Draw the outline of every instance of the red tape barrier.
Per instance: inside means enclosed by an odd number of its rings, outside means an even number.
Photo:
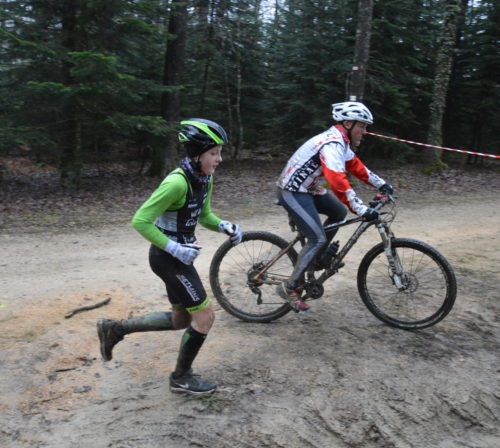
[[[433,145],[416,142],[397,138],[393,137],[386,136],[369,132],[365,132],[367,134],[379,137],[398,141],[411,144],[418,145],[426,147],[434,148],[463,153],[475,155],[492,158],[500,159],[500,155],[495,155],[475,152],[457,149],[437,146]]]

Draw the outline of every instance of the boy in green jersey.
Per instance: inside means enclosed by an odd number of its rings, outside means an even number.
[[[97,323],[101,354],[105,361],[112,360],[112,349],[127,334],[136,332],[186,329],[183,335],[175,371],[170,375],[170,389],[174,392],[186,393],[198,395],[212,393],[216,388],[216,384],[194,375],[191,366],[205,339],[214,321],[214,313],[193,262],[200,252],[201,248],[196,240],[195,229],[198,222],[208,229],[226,233],[234,244],[241,242],[242,234],[239,226],[220,219],[211,211],[211,199],[213,184],[213,174],[217,166],[222,160],[221,155],[222,145],[228,143],[227,134],[221,126],[210,120],[194,118],[182,121],[179,139],[186,151],[187,156],[181,161],[180,166],[169,174],[151,196],[137,211],[132,220],[132,226],[150,243],[149,260],[151,269],[164,281],[172,308],[172,312],[157,312],[141,317],[118,321],[101,318]]]

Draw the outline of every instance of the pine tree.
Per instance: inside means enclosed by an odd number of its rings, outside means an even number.
[[[2,29],[4,58],[8,61],[8,69],[1,73],[3,83],[10,82],[14,88],[10,101],[15,97],[16,111],[6,103],[2,108],[2,120],[10,125],[1,138],[6,144],[23,143],[36,147],[41,155],[51,148],[60,161],[61,178],[64,186],[78,187],[82,164],[82,153],[96,147],[107,148],[118,139],[139,139],[144,135],[165,135],[169,129],[158,115],[158,102],[156,98],[156,115],[151,114],[154,97],[158,98],[161,87],[150,73],[150,62],[141,55],[141,40],[148,39],[151,45],[160,32],[157,25],[145,23],[150,14],[159,12],[143,7],[145,2],[133,4],[125,1],[84,0],[76,1],[41,2],[31,0],[24,2],[7,2],[3,15],[6,26]]]
[[[500,75],[500,4],[495,1],[469,2],[465,1],[463,5],[463,16],[457,46],[458,50],[451,83],[444,130],[444,138],[445,146],[467,149],[474,151],[499,154],[500,140]],[[465,159],[470,161],[485,160],[474,156],[469,156]],[[447,158],[451,158],[453,154],[449,154]]]
[[[283,2],[275,21],[277,28],[273,33],[273,47],[269,53],[271,72],[269,76],[268,109],[272,114],[268,121],[268,136],[272,144],[285,145],[290,152],[307,137],[331,124],[331,103],[346,99],[346,80],[351,70],[354,39],[354,25],[351,19],[353,15],[352,2],[343,2],[291,0]]]
[[[370,61],[364,98],[366,103],[371,109],[375,117],[374,129],[383,134],[419,141],[425,141],[428,122],[428,110],[431,97],[434,61],[434,51],[438,30],[435,3],[431,0],[392,0],[375,2],[370,50]],[[387,160],[401,160],[411,157],[415,150],[411,147],[390,141],[367,138],[362,147],[366,152],[366,157],[382,157]]]

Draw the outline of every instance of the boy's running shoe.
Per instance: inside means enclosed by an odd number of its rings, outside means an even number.
[[[170,386],[170,390],[175,393],[184,393],[192,395],[204,395],[213,393],[216,390],[217,386],[215,383],[202,379],[193,374],[191,370],[179,378],[174,378],[174,374],[172,373],[169,380]]]
[[[119,324],[119,322],[113,320],[107,319],[99,319],[97,322],[97,331],[100,343],[100,349],[101,355],[104,361],[110,361],[112,358],[112,351],[114,346],[123,339],[123,335],[121,335],[116,331]]]

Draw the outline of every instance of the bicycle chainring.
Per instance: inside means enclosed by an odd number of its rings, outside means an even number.
[[[304,285],[305,295],[308,298],[313,299],[317,299],[321,297],[324,293],[324,289],[323,285],[315,281],[310,281]]]

